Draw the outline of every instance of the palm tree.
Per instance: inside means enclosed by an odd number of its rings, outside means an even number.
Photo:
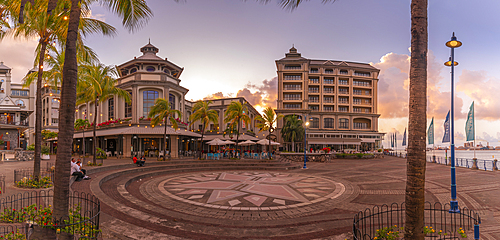
[[[302,120],[298,119],[297,115],[287,115],[284,120],[285,122],[283,127],[281,130],[281,135],[284,141],[293,143],[292,144],[292,150],[294,153],[295,149],[295,142],[298,141],[302,141],[302,140],[304,136],[304,129]]]
[[[157,98],[148,115],[149,118],[152,118],[151,123],[151,127],[157,126],[160,122],[164,121],[165,126],[164,127],[164,134],[163,138],[165,142],[164,147],[163,145],[164,151],[163,158],[166,159],[166,140],[167,122],[170,121],[170,123],[174,129],[178,129],[178,123],[175,117],[181,118],[181,111],[174,109],[172,109],[168,100],[161,98]]]
[[[130,96],[128,92],[122,89],[116,87],[116,79],[113,77],[118,75],[115,67],[109,66],[105,66],[101,64],[92,64],[90,65],[85,65],[81,67],[81,81],[78,82],[77,87],[77,98],[76,105],[78,105],[89,102],[94,102],[93,138],[93,163],[96,164],[97,141],[96,137],[97,113],[98,104],[102,103],[111,98],[117,96],[124,98],[127,103],[130,103]]]
[[[25,38],[38,37],[40,40],[36,49],[37,57],[34,65],[38,67],[38,72],[34,72],[28,77],[29,81],[25,81],[25,86],[29,86],[36,77],[37,81],[37,89],[35,118],[35,147],[34,170],[33,176],[37,179],[40,174],[40,154],[42,141],[41,136],[42,120],[41,91],[45,57],[48,49],[55,50],[55,48],[49,44],[53,41],[54,45],[57,39],[61,44],[66,34],[67,24],[67,11],[63,4],[55,8],[53,14],[48,15],[46,11],[47,0],[38,1],[33,5],[29,5],[26,9],[25,21],[21,24],[17,24],[5,34],[0,34],[0,37],[12,35],[16,38],[22,37]],[[83,18],[79,30],[84,35],[99,32],[105,35],[113,35],[116,30],[111,26],[99,20],[87,18]],[[18,12],[22,4],[20,1],[8,1],[4,11],[7,12]],[[88,51],[89,56],[96,55],[91,51],[84,47],[81,37],[79,39],[79,52],[83,52]],[[19,15],[14,14],[11,14],[15,18]],[[51,59],[48,55],[46,59]],[[57,88],[58,84],[53,87]]]
[[[85,139],[84,135],[85,131],[85,128],[90,126],[89,121],[86,119],[78,119],[75,121],[74,128],[77,129],[82,129],[82,136],[83,140],[82,147],[83,154],[85,157]]]
[[[266,107],[263,112],[264,114],[263,116],[259,115],[255,117],[256,122],[257,120],[256,126],[260,128],[259,132],[265,131],[269,131],[268,137],[269,141],[268,150],[268,154],[270,160],[271,158],[271,135],[274,131],[278,120],[284,117],[280,114],[277,115],[271,107]]]
[[[427,16],[428,0],[411,0],[411,52],[409,98],[408,149],[407,166],[407,176],[405,201],[406,209],[405,230],[404,239],[424,240],[425,236],[422,230],[424,227],[425,180],[426,158],[425,144],[426,136],[426,122],[427,62],[428,38],[428,25]],[[292,10],[298,7],[305,0],[277,0],[282,7]],[[323,2],[333,2],[336,0],[323,0]],[[262,0],[268,2],[271,0]]]
[[[244,104],[238,101],[232,101],[229,105],[225,113],[225,120],[224,118],[225,123],[229,123],[234,126],[236,126],[237,131],[236,138],[237,136],[236,143],[236,148],[239,153],[239,151],[238,142],[240,133],[241,125],[242,121],[243,122],[247,125],[251,120],[249,116],[247,115],[248,111],[248,107]],[[239,154],[239,158],[241,158],[241,154]]]
[[[211,122],[215,124],[216,126],[218,123],[218,112],[215,110],[211,109],[210,111],[209,106],[212,102],[211,100],[207,101],[203,101],[199,100],[194,105],[192,109],[193,113],[194,114],[190,115],[189,120],[191,121],[190,126],[194,124],[196,121],[200,120],[202,124],[201,135],[202,133],[200,144],[199,142],[199,147],[198,158],[201,159],[201,149],[203,142],[204,135],[205,131],[210,123]]]
[[[77,45],[79,34],[78,32],[82,8],[87,8],[92,5],[87,2],[80,4],[81,0],[70,0],[71,4],[67,32],[65,39],[65,63],[63,69],[63,81],[61,89],[61,105],[59,113],[59,143],[56,161],[56,165],[54,187],[53,215],[55,219],[60,219],[68,215],[69,205],[69,194],[70,162],[66,160],[71,158],[71,152],[74,129],[74,107],[76,103],[76,85],[78,77]],[[100,0],[99,2],[121,17],[126,28],[132,31],[145,24],[152,15],[151,9],[147,5],[146,1],[140,0]],[[47,7],[47,13],[51,14],[55,8],[59,0],[49,0]],[[19,12],[19,22],[23,23],[23,7]],[[23,6],[29,0],[21,0]],[[60,236],[68,239],[72,236]]]

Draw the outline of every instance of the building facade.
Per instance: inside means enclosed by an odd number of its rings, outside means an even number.
[[[337,150],[372,150],[380,147],[383,136],[378,130],[377,97],[377,87],[379,70],[369,64],[341,61],[309,59],[302,57],[293,46],[285,56],[285,57],[276,61],[278,80],[278,87],[277,114],[294,115],[309,122],[306,139],[309,148],[331,147]],[[284,124],[284,118],[278,122],[277,131],[277,137],[281,143],[285,143],[280,134]],[[303,150],[303,144],[299,142],[300,146]]]
[[[35,85],[33,84],[26,88],[23,88],[22,84],[16,83],[12,83],[11,74],[11,69],[2,62],[0,62],[0,139],[4,142],[0,146],[0,150],[12,150],[16,148],[26,149],[27,145],[34,143],[34,128],[35,118],[33,112],[35,108]]]

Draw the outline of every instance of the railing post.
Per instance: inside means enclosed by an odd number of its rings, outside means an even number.
[[[475,240],[479,240],[480,239],[480,235],[479,226],[477,222],[476,222],[474,226],[474,238]]]
[[[473,158],[473,164],[472,169],[478,170],[477,159],[478,158]]]
[[[493,161],[493,165],[492,170],[494,171],[498,170],[497,161],[497,159],[494,159]]]

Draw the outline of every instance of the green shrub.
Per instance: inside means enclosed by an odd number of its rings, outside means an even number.
[[[362,153],[356,153],[355,155],[359,158],[363,158],[364,154]]]
[[[105,152],[101,148],[97,148],[96,155],[97,155],[96,158],[99,159],[107,159],[107,156]]]
[[[52,187],[52,182],[51,178],[47,176],[48,177],[39,178],[38,182],[34,179],[30,177],[29,179],[25,177],[20,181],[15,182],[16,186],[20,188],[37,188],[35,189],[42,188],[47,188]]]
[[[48,146],[42,145],[41,148],[41,153],[45,155],[51,154],[50,153],[50,148]]]
[[[28,146],[27,149],[29,151],[34,151],[35,149],[35,144],[32,144]]]

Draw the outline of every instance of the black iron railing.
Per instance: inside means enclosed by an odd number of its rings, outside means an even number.
[[[14,172],[14,183],[20,181],[24,179],[28,180],[33,178],[33,168],[27,168],[25,169],[15,169]],[[54,175],[55,169],[54,164],[52,163],[47,162],[46,165],[45,169],[41,168],[40,173],[40,178],[48,177],[52,180],[54,179]]]
[[[53,190],[47,191],[35,191],[14,195],[0,199],[0,222],[11,223],[7,225],[0,226],[0,236],[4,236],[10,233],[14,233],[18,230],[27,237],[34,232],[33,229],[39,228],[52,229],[56,233],[67,233],[75,235],[76,239],[96,239],[100,233],[99,225],[100,209],[100,201],[94,196],[90,194],[74,192],[69,195],[69,203],[70,209],[68,215],[60,219],[54,219],[52,216]]]
[[[479,215],[472,210],[465,207],[460,209],[459,213],[449,213],[450,204],[433,203],[425,202],[425,208],[424,223],[427,229],[427,238],[438,239],[458,239],[464,236],[462,234],[468,235],[474,233],[474,239],[479,239],[479,229],[480,219]],[[354,239],[359,240],[370,240],[376,238],[378,233],[385,230],[400,231],[400,237],[403,237],[405,222],[405,203],[400,204],[394,203],[390,205],[375,206],[360,212],[354,216],[353,231]]]

